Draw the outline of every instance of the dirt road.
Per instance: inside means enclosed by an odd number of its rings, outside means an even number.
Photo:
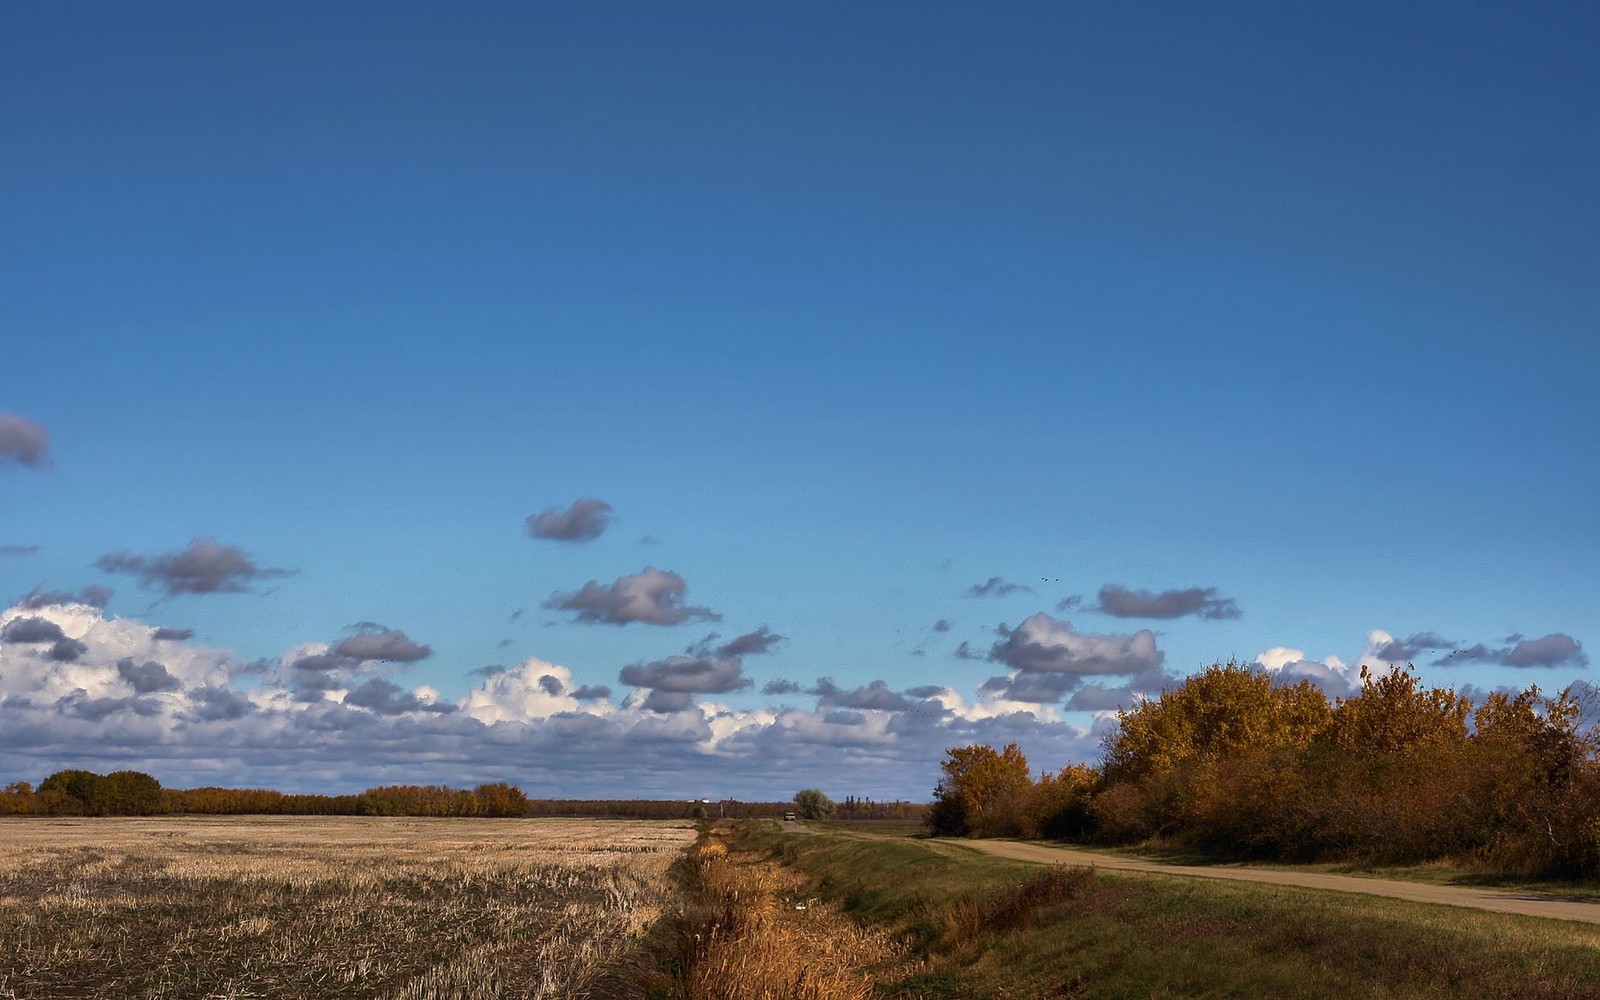
[[[1049,864],[1092,865],[1107,871],[1128,871],[1236,880],[1376,895],[1418,902],[1457,906],[1556,919],[1600,923],[1600,901],[1577,901],[1529,893],[1468,887],[1435,885],[1317,872],[1301,872],[1225,865],[1189,866],[1126,858],[1044,844],[998,840],[960,841],[961,846],[1005,858]]]

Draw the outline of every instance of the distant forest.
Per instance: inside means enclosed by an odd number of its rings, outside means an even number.
[[[205,787],[190,789],[163,788],[153,776],[130,769],[103,775],[84,770],[63,770],[48,776],[36,788],[24,780],[0,789],[0,815],[91,816],[220,815],[297,815],[447,817],[577,817],[647,819],[751,818],[778,817],[795,808],[794,802],[749,802],[737,801],[531,799],[519,787],[499,782],[464,790],[440,785],[401,785],[370,788],[356,795],[287,794],[276,790]],[[835,819],[920,819],[928,807],[906,802],[883,803],[851,797],[835,806]]]

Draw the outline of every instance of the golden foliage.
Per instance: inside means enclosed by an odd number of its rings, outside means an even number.
[[[1089,806],[1099,838],[1133,842],[1154,837],[1216,853],[1302,858],[1349,857],[1409,861],[1453,857],[1530,875],[1600,875],[1600,760],[1593,735],[1579,731],[1583,710],[1571,690],[1549,699],[1533,687],[1517,695],[1491,693],[1478,708],[1454,690],[1424,687],[1410,668],[1375,674],[1364,671],[1362,692],[1332,704],[1310,684],[1279,685],[1263,672],[1232,664],[1213,666],[1176,688],[1120,714],[1120,727],[1107,739],[1104,784]]]

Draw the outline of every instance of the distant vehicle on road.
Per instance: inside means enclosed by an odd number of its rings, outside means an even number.
[[[785,822],[795,821],[797,817],[795,812],[791,811],[785,812],[783,817]]]

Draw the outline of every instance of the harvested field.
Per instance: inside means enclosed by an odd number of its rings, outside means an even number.
[[[58,997],[319,997],[469,998],[590,996],[671,899],[667,870],[695,836],[685,823],[596,820],[389,819],[334,817],[170,817],[151,819],[31,819],[0,822],[0,999]]]

